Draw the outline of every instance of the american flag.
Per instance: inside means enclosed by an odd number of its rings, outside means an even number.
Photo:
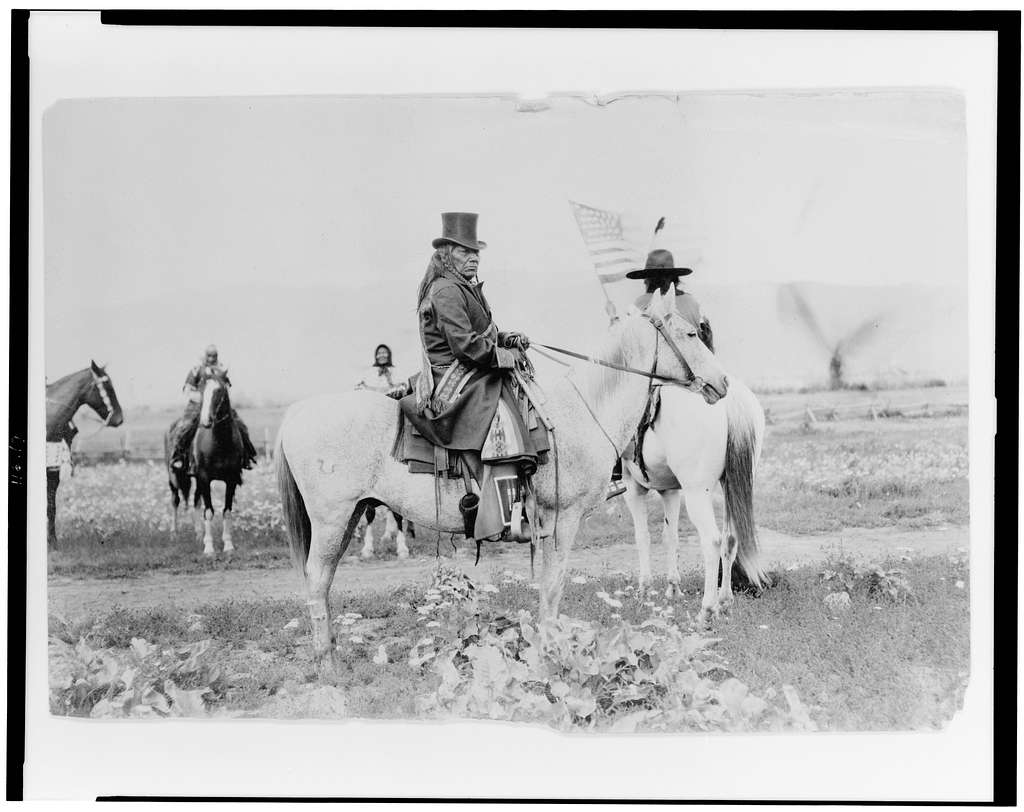
[[[623,279],[628,271],[641,267],[641,263],[637,252],[624,238],[621,216],[616,213],[569,201],[588,252],[601,283],[613,282]]]

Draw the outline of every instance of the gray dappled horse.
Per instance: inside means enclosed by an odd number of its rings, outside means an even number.
[[[411,473],[390,454],[398,428],[399,406],[379,393],[356,391],[308,398],[289,407],[278,432],[275,459],[280,493],[294,561],[304,580],[316,656],[325,672],[333,671],[335,658],[328,597],[337,566],[367,505],[384,504],[420,527],[456,534],[464,530],[458,504],[465,491],[461,481],[437,481],[440,503],[435,514],[435,480],[429,475]],[[553,427],[551,461],[539,467],[533,477],[533,492],[527,496],[527,514],[539,520],[541,563],[540,620],[556,617],[572,547],[583,517],[604,500],[608,471],[633,435],[648,400],[648,369],[699,392],[704,402],[711,405],[727,394],[728,382],[716,359],[701,342],[694,327],[678,316],[673,299],[658,293],[647,311],[628,315],[610,328],[599,357],[609,363],[643,372],[639,375],[593,364],[548,383],[539,394],[539,406]]]
[[[198,426],[192,444],[194,467],[191,474],[188,465],[178,468],[172,467],[172,450],[169,430],[164,436],[165,458],[172,498],[172,532],[178,532],[178,508],[183,497],[187,504],[191,487],[191,477],[195,477],[196,485],[194,500],[194,523],[197,540],[202,542],[204,555],[211,558],[214,554],[212,527],[214,512],[211,494],[211,482],[222,481],[225,485],[222,538],[224,554],[231,554],[234,550],[231,525],[231,517],[235,489],[241,484],[245,450],[241,432],[231,407],[229,392],[230,387],[223,373],[215,372],[205,378],[202,391],[202,401]],[[200,502],[203,508],[200,522]]]
[[[112,382],[103,367],[91,361],[89,367],[63,377],[46,387],[46,442],[51,443],[66,443],[69,452],[71,443],[78,430],[71,420],[82,405],[88,406],[99,416],[105,426],[117,427],[123,423],[123,413]],[[60,468],[47,465],[47,501],[48,547],[55,549],[59,545],[55,529],[56,506],[56,494],[60,480]]]

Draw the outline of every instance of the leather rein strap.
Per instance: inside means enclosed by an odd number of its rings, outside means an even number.
[[[681,351],[665,328],[663,320],[644,314],[644,318],[654,327],[657,332],[665,341],[683,368],[689,370],[691,377],[687,379],[682,379],[672,376],[662,375],[655,372],[657,357],[656,349],[651,371],[649,372],[586,355],[570,350],[534,341],[530,343],[531,348],[536,347],[542,347],[557,353],[589,362],[619,371],[637,375],[647,378],[677,385],[700,393],[705,383],[703,379],[695,375],[690,367],[686,362]]]

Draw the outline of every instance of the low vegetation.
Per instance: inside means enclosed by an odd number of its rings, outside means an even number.
[[[51,712],[62,715],[156,717],[180,715],[401,718],[475,717],[540,722],[562,729],[629,731],[635,730],[912,729],[943,726],[959,708],[968,675],[969,580],[966,558],[960,554],[859,563],[836,553],[826,564],[774,572],[775,587],[758,597],[740,596],[730,616],[708,633],[693,624],[701,587],[699,572],[685,574],[681,601],[641,597],[626,576],[571,576],[561,616],[544,642],[536,625],[537,585],[509,572],[495,584],[478,585],[459,570],[440,566],[429,583],[354,595],[334,618],[341,667],[332,682],[323,682],[311,657],[305,608],[300,601],[220,602],[185,612],[161,609],[120,609],[76,621],[50,619]]]

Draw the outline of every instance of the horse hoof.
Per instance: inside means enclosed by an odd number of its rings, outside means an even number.
[[[399,559],[409,559],[409,554],[408,550],[399,550],[397,554]]]
[[[710,629],[713,624],[713,620],[717,615],[717,610],[709,607],[702,607],[697,617],[697,622],[705,629]]]
[[[211,549],[209,550],[204,549],[203,556],[207,559],[211,559],[215,558],[215,551]]]
[[[231,558],[235,551],[235,547],[226,547],[222,550],[226,558]]]
[[[360,554],[360,558],[363,560],[369,560],[374,558],[374,555],[372,551],[363,550]]]
[[[682,592],[678,584],[669,581],[665,591],[665,598],[670,600],[680,596]]]

